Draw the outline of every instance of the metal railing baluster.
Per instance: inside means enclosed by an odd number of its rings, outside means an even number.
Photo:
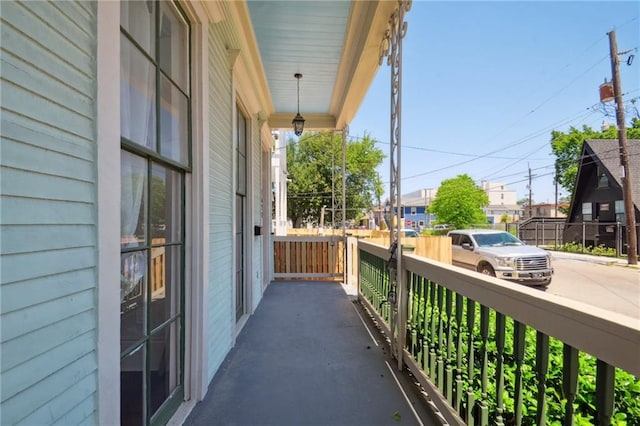
[[[615,368],[601,360],[597,360],[596,375],[596,418],[595,424],[599,426],[607,426],[611,424],[611,419],[613,414],[615,387]]]
[[[436,332],[437,316],[439,313],[436,307],[436,289],[437,285],[434,281],[430,281],[430,296],[429,294],[431,311],[430,312],[430,334],[429,369],[429,373],[432,380],[436,380],[437,376],[436,369],[436,353],[437,337]]]
[[[456,293],[455,320],[457,333],[456,338],[456,359],[455,400],[453,406],[456,412],[460,413],[461,404],[463,396],[463,381],[462,377],[463,341],[463,328],[462,321],[464,304],[464,299],[462,295]]]
[[[468,356],[467,365],[467,379],[468,385],[467,389],[466,412],[466,421],[469,426],[474,425],[474,408],[475,404],[474,385],[474,339],[475,317],[475,303],[472,299],[467,299],[467,335],[468,341],[467,358]]]
[[[438,331],[437,338],[437,376],[436,383],[441,393],[444,393],[444,361],[443,357],[445,349],[443,332],[444,325],[443,314],[444,310],[443,308],[444,290],[442,286],[438,285],[437,290]]]
[[[430,316],[429,311],[430,313],[431,306],[428,302],[428,295],[430,292],[430,288],[431,284],[429,280],[424,279],[424,285],[422,293],[423,297],[424,308],[423,317],[423,335],[422,350],[423,354],[422,363],[422,368],[428,376],[430,374],[429,357],[430,336],[428,332],[429,330],[428,325],[429,327]]]
[[[500,313],[496,313],[495,335],[497,354],[496,377],[496,410],[497,414],[495,423],[500,426],[504,425],[504,420],[503,416],[504,412],[504,404],[503,400],[504,386],[504,359],[505,337],[505,330],[506,326],[505,321],[505,316]]]
[[[445,395],[450,405],[453,405],[453,361],[452,357],[453,349],[453,323],[452,318],[454,293],[450,290],[446,289],[446,308],[445,306],[447,324],[446,341],[446,355],[445,378]]]
[[[565,408],[564,426],[572,426],[574,422],[574,401],[576,396],[578,379],[579,368],[578,351],[574,348],[567,344],[564,344],[563,351],[563,390],[566,401]]]
[[[418,355],[417,362],[422,365],[423,368],[426,372],[425,366],[425,362],[426,354],[425,350],[426,332],[425,334],[426,326],[426,309],[425,286],[425,281],[426,281],[424,277],[420,277],[419,286],[418,290],[420,303],[419,305],[418,320],[419,337],[418,344]]]
[[[546,411],[547,407],[546,396],[546,378],[548,370],[549,360],[549,337],[545,334],[538,331],[536,335],[536,366],[537,388],[537,400],[536,423],[539,426],[544,426],[546,423]]]
[[[419,300],[419,296],[416,290],[418,285],[418,276],[415,274],[410,274],[410,295],[412,302],[410,315],[411,319],[411,345],[410,352],[415,359],[418,352],[418,344],[417,340],[418,336],[418,316]]]
[[[516,364],[515,373],[514,403],[515,413],[515,421],[517,426],[522,425],[523,405],[524,404],[523,397],[523,379],[522,368],[525,350],[525,345],[526,325],[514,320],[514,346],[513,350]]]
[[[480,309],[480,326],[481,346],[481,350],[480,354],[481,358],[481,397],[479,409],[480,410],[479,417],[479,424],[484,426],[488,424],[488,403],[487,405],[488,395],[487,391],[488,383],[488,351],[487,346],[488,342],[489,320],[489,308],[481,304]]]

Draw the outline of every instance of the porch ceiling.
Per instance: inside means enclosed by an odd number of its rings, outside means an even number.
[[[300,112],[306,120],[305,130],[320,129],[340,129],[352,120],[370,85],[378,68],[379,47],[392,12],[397,5],[397,1],[306,1],[302,0],[282,1],[268,1],[249,0],[246,5],[255,40],[255,44],[263,73],[263,85],[266,89],[265,117],[270,128],[291,128],[291,122],[297,111],[297,90],[295,72],[304,75],[300,81]]]

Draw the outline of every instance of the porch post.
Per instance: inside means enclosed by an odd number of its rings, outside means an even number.
[[[347,248],[346,225],[346,161],[347,139],[349,131],[349,125],[346,123],[342,130],[342,148],[341,187],[341,223],[343,247],[344,252],[343,257],[343,268],[344,274],[343,283],[348,284],[349,275],[347,269],[347,261],[349,252]]]
[[[402,83],[402,39],[406,36],[407,26],[404,15],[411,9],[411,0],[399,0],[397,8],[389,19],[389,25],[381,44],[379,65],[386,56],[387,64],[391,66],[391,72],[390,149],[390,194],[389,198],[392,209],[388,216],[389,220],[395,218],[395,227],[393,220],[389,221],[391,262],[396,262],[396,277],[390,276],[391,293],[395,293],[396,297],[387,297],[392,304],[392,318],[391,322],[392,342],[392,352],[396,355],[399,371],[403,366],[402,358],[406,328],[406,320],[407,292],[404,286],[406,275],[401,262],[402,253],[400,232],[402,228],[401,219],[401,185],[400,181],[401,173],[401,105]]]

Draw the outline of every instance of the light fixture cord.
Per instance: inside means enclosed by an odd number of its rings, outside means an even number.
[[[297,111],[299,115],[299,83],[300,79],[301,78],[297,77]]]

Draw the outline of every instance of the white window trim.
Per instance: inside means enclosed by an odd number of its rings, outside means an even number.
[[[209,135],[208,116],[209,112],[208,57],[208,18],[202,4],[194,2],[180,3],[190,22],[191,28],[191,74],[189,78],[191,82],[191,129],[192,171],[186,178],[186,201],[185,230],[187,243],[185,247],[185,332],[184,389],[186,401],[192,401],[187,410],[178,410],[171,421],[176,420],[180,423],[184,420],[195,402],[203,399],[208,389],[208,338],[209,334],[207,317],[208,307],[209,257],[209,183],[208,178],[209,162],[208,147]]]
[[[118,286],[120,266],[120,215],[112,213],[120,210],[120,152],[120,2],[101,2],[97,2],[97,63],[97,147],[98,215],[98,351],[98,424],[110,424],[120,416],[120,295]],[[171,420],[180,423],[185,419],[195,402],[204,399],[209,383],[207,376],[208,366],[207,294],[209,247],[208,212],[208,175],[209,157],[204,152],[204,141],[208,141],[208,41],[207,13],[199,3],[182,4],[192,23],[192,64],[191,69],[192,141],[193,169],[186,182],[187,213],[186,218],[187,235],[185,275],[186,286],[185,321],[185,370],[184,381],[185,399],[192,401],[180,407]]]
[[[120,81],[120,2],[102,2],[97,3],[97,149],[98,253],[97,294],[98,316],[98,335],[97,350],[98,372],[98,424],[109,424],[120,417],[120,290],[117,284],[120,280],[120,214],[113,214],[120,211]]]
[[[245,209],[243,220],[247,226],[243,236],[244,240],[245,254],[243,259],[244,283],[244,303],[245,311],[236,323],[233,346],[235,344],[235,340],[243,328],[254,309],[253,304],[253,263],[248,261],[253,249],[252,229],[249,229],[253,221],[253,205],[252,201],[253,193],[252,173],[253,129],[252,116],[243,102],[241,95],[237,92],[235,70],[234,65],[233,90],[233,137],[233,190],[232,214],[233,220],[233,253],[232,266],[236,264],[236,253],[235,234],[237,225],[235,221],[236,213],[236,200],[235,195],[237,191],[237,151],[236,147],[237,139],[237,111],[241,109],[246,121],[245,137],[246,147],[245,158],[247,163],[245,167],[246,176]],[[233,319],[237,318],[236,305],[236,296],[237,284],[235,280],[235,266],[233,272]]]
[[[266,288],[269,284],[272,276],[270,265],[270,248],[272,244],[271,230],[271,183],[272,179],[271,174],[271,151],[263,149],[261,154],[262,162],[262,200],[263,204],[262,217],[262,251],[263,255],[262,274],[262,289],[263,293]],[[267,137],[272,138],[270,131]],[[263,140],[266,136],[262,136]]]

